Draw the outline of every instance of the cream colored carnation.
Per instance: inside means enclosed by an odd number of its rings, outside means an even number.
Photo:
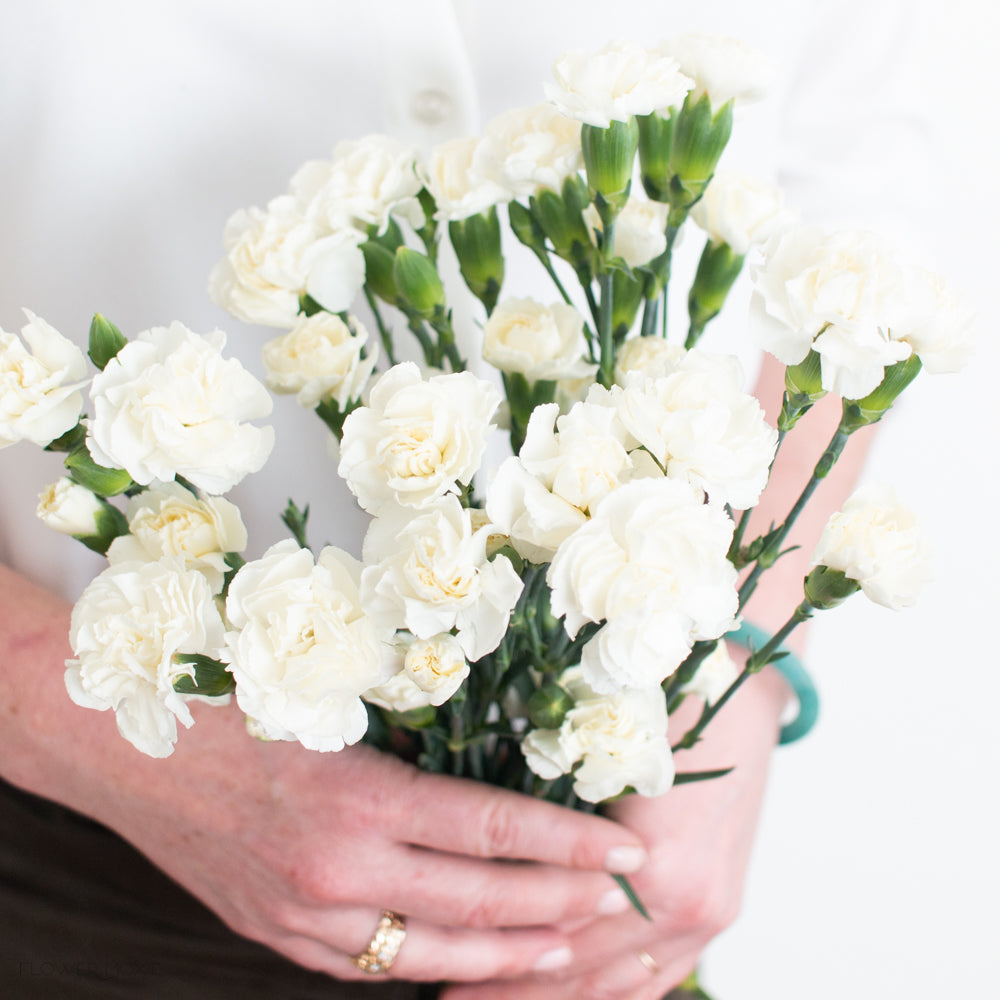
[[[483,173],[478,164],[479,137],[467,137],[450,140],[433,148],[427,162],[424,181],[436,204],[435,217],[440,221],[460,220],[486,211],[493,206],[509,201],[512,195],[507,189]]]
[[[367,713],[360,695],[388,679],[392,669],[383,654],[383,633],[378,633],[363,608],[358,589],[360,566],[349,554],[331,547],[324,548],[314,564],[312,553],[287,540],[269,548],[262,558],[243,565],[230,585],[225,609],[232,627],[226,636],[230,668],[236,680],[236,695],[240,708],[256,722],[270,740],[297,740],[309,749],[333,752],[358,741],[367,730]]]
[[[546,306],[532,299],[507,299],[498,304],[483,328],[483,357],[502,372],[523,374],[529,381],[547,380],[554,381],[565,378],[586,378],[594,373],[596,365],[587,363],[583,357],[586,346],[583,334],[584,317],[573,307],[561,302]]]
[[[339,471],[363,508],[374,515],[391,506],[421,507],[468,484],[481,462],[493,416],[501,399],[495,387],[467,372],[439,375],[423,380],[416,364],[404,363],[391,368],[372,386],[368,404],[353,411],[344,423]]]
[[[178,720],[187,727],[194,723],[184,696],[174,691],[175,680],[193,674],[193,666],[177,662],[177,654],[218,655],[223,643],[224,627],[209,584],[203,574],[186,569],[180,559],[169,558],[153,562],[128,562],[111,566],[89,584],[72,611],[70,641],[76,659],[67,660],[65,680],[69,695],[78,706],[100,710],[114,709],[120,734],[145,754],[161,758],[172,754]]]
[[[718,35],[695,33],[677,35],[661,43],[657,51],[676,59],[682,72],[695,81],[690,99],[695,100],[707,93],[714,110],[731,100],[742,102],[758,100],[765,97],[774,84],[775,68],[771,59],[741,40]]]
[[[920,591],[931,577],[929,548],[914,514],[901,504],[893,489],[886,484],[871,484],[856,491],[828,521],[812,558],[812,566],[824,565],[839,571],[859,584],[863,592],[874,602],[894,610],[914,604]]]
[[[487,557],[486,545],[493,528],[488,524],[473,530],[470,514],[454,496],[447,496],[416,512],[395,509],[372,521],[364,542],[365,568],[362,575],[362,593],[365,608],[381,630],[407,630],[420,639],[429,639],[452,630],[466,657],[473,662],[497,648],[506,630],[523,585],[506,556]]]
[[[350,229],[333,230],[304,216],[293,196],[285,195],[271,201],[265,211],[255,207],[237,212],[227,222],[224,234],[226,254],[213,270],[208,284],[213,302],[247,323],[288,328],[296,322],[302,295],[307,294],[332,313],[348,310],[365,282],[364,256],[359,248],[363,235]]]
[[[573,638],[586,623],[606,623],[584,648],[581,664],[586,682],[598,692],[612,692],[624,687],[652,687],[674,672],[696,640],[717,638],[732,627],[738,606],[735,569],[727,558],[734,522],[718,507],[704,504],[700,492],[686,483],[668,478],[638,480],[621,486],[602,502],[590,520],[566,539],[557,550],[547,573],[553,615],[565,618],[565,629]]]
[[[470,671],[469,664],[457,638],[449,633],[442,633],[425,639],[397,637],[396,643],[403,660],[401,670],[384,684],[365,693],[365,700],[397,712],[404,712],[428,706],[440,706],[457,692]]]
[[[616,218],[614,230],[614,253],[623,259],[630,268],[643,267],[666,250],[666,228],[669,205],[649,200],[635,193],[626,203],[625,207]],[[591,231],[602,232],[602,224],[597,210],[592,204],[584,210],[584,219]]]
[[[559,56],[553,64],[554,83],[545,83],[545,95],[562,114],[594,126],[607,128],[613,120],[625,122],[635,115],[644,115],[680,104],[694,82],[682,73],[676,60],[664,54],[648,51],[630,42],[618,40],[593,53],[570,51]]]
[[[273,443],[273,429],[251,425],[248,421],[268,415],[273,405],[269,393],[235,358],[222,358],[225,336],[220,330],[201,337],[175,321],[170,327],[145,331],[125,346],[92,381],[91,396],[96,411],[88,426],[87,446],[95,461],[108,468],[125,469],[136,482],[146,486],[156,480],[167,482],[179,474],[207,493],[223,493],[265,464]]]
[[[492,120],[486,128],[482,141],[475,152],[475,162],[479,171],[518,198],[529,198],[542,189],[561,190],[564,181],[581,169],[580,123],[561,114],[547,103],[509,111]]]
[[[313,410],[324,399],[333,399],[343,413],[351,401],[359,399],[366,386],[378,357],[378,348],[375,344],[366,359],[362,357],[368,338],[368,332],[355,317],[350,317],[348,326],[339,316],[321,312],[308,317],[301,317],[291,331],[266,343],[262,351],[266,385],[276,393],[294,393],[300,406]]]
[[[781,189],[736,172],[720,168],[713,176],[702,197],[691,210],[691,217],[713,242],[727,244],[736,255],[745,256],[752,246],[762,245],[776,233],[792,224],[795,218],[794,213],[784,207]]]
[[[232,503],[218,496],[201,499],[177,483],[162,483],[142,492],[130,500],[126,511],[129,524],[129,534],[117,537],[109,547],[107,555],[110,563],[156,560],[166,556],[178,556],[187,568],[203,573],[216,594],[221,590],[224,576],[229,569],[224,554],[242,552],[247,546],[247,533],[239,509]]]
[[[89,490],[65,476],[50,485],[40,494],[37,515],[47,527],[64,534],[84,537],[96,535],[98,531],[96,519],[103,508],[100,500]]]
[[[609,695],[596,693],[587,683],[580,668],[570,668],[560,678],[559,682],[576,701],[558,730],[535,729],[527,734],[522,743],[522,751],[531,770],[543,778],[551,780],[567,773],[573,773],[575,794],[586,801],[596,803],[612,798],[630,786],[643,796],[658,796],[670,789],[674,778],[674,764],[667,735],[668,719],[662,689],[626,690]]]
[[[79,419],[83,403],[81,388],[85,381],[86,361],[80,349],[41,318],[25,309],[29,321],[21,330],[21,337],[0,330],[0,448],[25,440],[44,446],[74,427]]]

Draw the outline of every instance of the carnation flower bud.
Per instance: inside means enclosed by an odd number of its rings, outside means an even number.
[[[665,117],[654,113],[637,118],[639,133],[638,149],[643,186],[648,196],[655,201],[664,202],[669,201],[669,184],[671,175],[670,160],[676,118],[671,113]]]
[[[72,536],[90,536],[97,533],[97,517],[103,508],[101,502],[91,491],[64,477],[50,485],[40,494],[37,515],[50,529]]]
[[[689,349],[695,345],[705,326],[720,312],[731,289],[742,269],[744,257],[736,253],[727,244],[708,241],[702,253],[688,299],[688,307],[691,329],[685,346]]]
[[[581,133],[581,140],[589,191],[606,225],[623,208],[629,193],[639,134],[638,125],[634,118],[626,122],[613,121],[606,129],[584,124]]]
[[[806,600],[814,609],[825,610],[835,607],[861,589],[858,582],[847,577],[843,572],[823,565],[814,568],[805,579],[804,590]]]
[[[528,718],[534,727],[542,729],[559,729],[568,711],[573,708],[575,702],[571,695],[557,683],[550,682],[537,689],[528,700],[527,707]]]
[[[393,279],[401,299],[424,318],[430,318],[445,307],[445,295],[443,285],[434,265],[426,255],[406,247],[400,247],[396,252],[393,270]]]
[[[813,404],[827,394],[822,385],[821,356],[812,349],[804,360],[795,365],[789,365],[785,371],[785,386],[786,392],[778,422],[779,431],[788,431],[796,424],[798,420]]]
[[[488,314],[492,312],[496,304],[504,277],[504,258],[502,253],[499,221],[495,207],[491,207],[488,211],[449,223],[449,235],[457,256],[461,273],[469,289],[483,302]]]
[[[878,387],[864,398],[852,401],[844,399],[844,414],[841,425],[842,429],[849,433],[862,427],[879,421],[892,406],[898,397],[921,371],[922,363],[915,354],[904,360],[886,368],[884,377]]]

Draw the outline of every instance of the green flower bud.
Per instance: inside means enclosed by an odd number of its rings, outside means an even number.
[[[509,218],[512,231],[520,242],[537,254],[545,253],[545,233],[530,210],[519,202],[511,201],[508,207]]]
[[[644,282],[637,276],[630,275],[625,269],[617,268],[612,273],[612,338],[617,343],[624,339],[634,324],[638,310],[643,301]]]
[[[563,722],[567,713],[575,704],[573,698],[564,689],[554,682],[550,682],[537,689],[528,700],[527,709],[529,720],[534,727],[542,729],[557,729]]]
[[[492,206],[487,212],[449,223],[449,235],[457,257],[462,275],[469,289],[483,302],[488,314],[493,312],[504,278],[504,258],[502,253],[500,229],[496,208]]]
[[[671,179],[669,201],[674,209],[685,212],[700,198],[714,173],[720,157],[730,137],[732,128],[733,102],[729,101],[713,115],[708,95],[704,95],[692,104],[689,96],[676,116],[671,153]]]
[[[445,308],[445,295],[443,285],[435,267],[428,257],[417,251],[404,246],[397,249],[393,269],[393,278],[400,300],[422,317],[429,318]]]
[[[882,381],[874,391],[862,399],[856,400],[844,400],[841,430],[847,433],[851,433],[859,428],[879,421],[892,406],[898,397],[916,377],[922,367],[922,362],[915,354],[893,365],[886,369]]]
[[[730,291],[743,267],[744,257],[735,253],[727,244],[708,241],[702,253],[688,299],[688,309],[692,332],[697,334],[684,346],[691,348],[703,329],[721,310]]]
[[[583,211],[590,202],[586,187],[581,178],[569,178],[564,184],[561,194],[548,189],[543,190],[530,199],[531,213],[536,223],[551,243],[557,255],[578,267],[589,266],[593,263],[595,252],[588,227],[583,217]]]
[[[811,607],[820,610],[825,610],[835,607],[860,590],[860,584],[840,571],[822,565],[814,568],[805,579],[804,590],[806,600]]]
[[[645,191],[652,200],[663,202],[669,201],[669,190],[672,173],[670,162],[675,121],[672,114],[665,118],[656,113],[637,117],[639,132],[638,152],[640,161],[641,180]]]
[[[394,279],[395,254],[380,243],[370,241],[361,245],[361,250],[365,259],[365,279],[368,289],[388,304],[393,305],[397,303],[397,291]]]
[[[806,358],[796,365],[785,367],[785,384],[786,390],[777,425],[780,431],[788,431],[795,425],[800,417],[811,408],[813,404],[826,395],[821,379],[821,356],[815,351],[810,351]]]
[[[626,122],[613,121],[606,129],[584,124],[581,130],[581,143],[590,195],[606,226],[622,209],[628,198],[639,135],[639,126],[634,118]]]
[[[88,355],[97,367],[103,370],[111,359],[115,357],[120,349],[128,342],[119,329],[102,315],[97,312],[92,319],[89,334]]]

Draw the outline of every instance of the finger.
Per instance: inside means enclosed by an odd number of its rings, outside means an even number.
[[[414,981],[474,981],[520,977],[539,971],[550,971],[569,966],[573,958],[567,936],[554,928],[477,930],[441,926],[407,917],[405,937],[396,959],[383,976]],[[300,939],[290,946],[310,954],[325,970],[341,979],[362,979],[375,978],[357,969],[350,957],[364,952],[372,939],[380,914],[373,909],[345,907],[333,910],[302,913],[286,922],[288,927],[299,932]],[[306,947],[309,940],[322,949]]]
[[[676,948],[664,949],[651,944],[648,948],[635,948],[599,969],[574,980],[581,996],[620,998],[624,1000],[659,1000],[671,989],[686,978],[695,967],[698,960],[698,952],[678,953]]]
[[[406,878],[400,878],[383,869],[365,889],[364,898],[354,902],[366,903],[374,899],[388,907],[438,924],[474,928],[546,925],[625,913],[631,905],[625,893],[603,872],[572,871],[556,866],[515,862],[498,863],[411,847],[400,863],[400,870],[405,870]]]
[[[470,781],[414,772],[407,793],[399,795],[388,827],[404,842],[441,851],[487,858],[502,858],[538,861],[568,867],[627,873],[639,870],[648,858],[641,838],[619,824],[602,817],[582,813],[513,792]]]

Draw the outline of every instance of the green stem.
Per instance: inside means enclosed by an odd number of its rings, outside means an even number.
[[[367,285],[364,289],[364,294],[375,320],[383,349],[386,354],[390,366],[394,366],[397,362],[394,352],[394,345],[391,331],[385,323],[375,297]]]
[[[614,382],[613,306],[613,273],[606,267],[613,257],[614,247],[614,234],[615,226],[613,220],[605,224],[602,252],[605,264],[605,269],[599,278],[600,296],[600,303],[598,321],[598,334],[600,346],[600,382],[609,388]]]
[[[741,609],[752,595],[762,573],[771,566],[781,553],[781,546],[788,535],[792,527],[820,483],[828,474],[840,456],[849,437],[849,432],[843,431],[839,425],[830,442],[817,463],[809,480],[778,531],[758,558],[755,566],[742,585],[739,592],[739,602]]]
[[[658,314],[659,301],[656,297],[645,299],[641,329],[641,336],[645,337],[654,335],[656,331],[656,322]]]
[[[672,752],[693,747],[698,741],[705,728],[749,677],[758,672],[769,662],[772,656],[796,627],[812,616],[813,610],[807,602],[802,602],[785,623],[765,645],[758,650],[754,650],[748,658],[743,670],[722,696],[711,705],[705,706],[698,720],[672,748]]]

